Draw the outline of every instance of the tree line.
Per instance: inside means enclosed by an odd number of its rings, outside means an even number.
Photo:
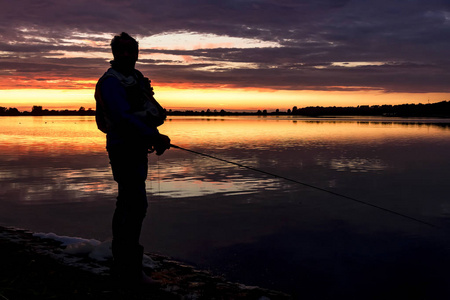
[[[8,108],[0,106],[0,116],[29,116],[29,115],[33,116],[56,115],[95,115],[95,111],[90,108],[88,109],[81,107],[77,110],[71,110],[67,109],[61,110],[55,110],[43,109],[43,106],[33,106],[31,111],[26,111],[20,112],[17,108],[11,107]]]
[[[450,101],[442,101],[437,103],[427,104],[412,104],[390,105],[374,105],[372,106],[366,105],[354,107],[322,107],[318,106],[314,107],[308,107],[297,109],[297,107],[293,107],[292,112],[293,115],[314,116],[378,116],[415,117],[450,117]]]
[[[293,115],[314,117],[329,116],[386,116],[391,117],[395,116],[400,117],[450,117],[450,100],[429,104],[412,104],[390,105],[364,105],[353,107],[343,107],[331,106],[327,107],[319,106],[312,106],[301,108],[294,107],[285,111],[277,109],[273,111],[269,112],[265,109],[252,112],[234,112],[223,110],[210,110],[210,109],[198,111],[192,110],[174,110],[170,109],[166,111],[168,115],[187,115],[210,116],[245,115],[257,115],[261,116],[272,115]],[[12,108],[0,107],[0,116],[12,116],[29,115],[33,116],[56,115],[68,115],[91,116],[95,115],[95,110],[81,107],[77,110],[53,110],[43,109],[43,107],[35,105],[32,108],[31,112],[27,111],[20,112],[17,108]]]

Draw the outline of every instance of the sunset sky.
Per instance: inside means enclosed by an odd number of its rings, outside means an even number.
[[[157,98],[166,109],[174,109],[285,110],[294,106],[345,106],[436,102],[450,99],[450,0],[270,0],[166,0],[162,1],[80,0],[65,1],[49,0],[0,0],[0,106],[31,110],[31,105],[40,105],[50,109],[95,108],[93,94],[96,81],[106,70],[112,57],[109,44],[114,35],[124,31],[137,38],[140,44],[140,54],[137,68],[152,79]]]

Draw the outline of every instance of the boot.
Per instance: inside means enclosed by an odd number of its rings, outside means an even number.
[[[135,286],[139,285],[150,286],[158,283],[143,272],[142,264],[144,248],[140,245],[131,248],[119,246],[113,240],[113,252],[114,262],[112,272],[118,282],[118,284],[128,286]]]
[[[143,247],[139,245],[132,247],[125,245],[119,244],[113,241],[112,246],[113,257],[114,259],[112,272],[116,278],[123,282],[137,282],[141,279],[142,275],[142,267]]]

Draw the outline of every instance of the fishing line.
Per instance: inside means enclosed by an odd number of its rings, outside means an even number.
[[[224,159],[220,158],[207,154],[184,148],[176,145],[170,144],[171,147],[206,157],[237,166],[246,169],[265,174],[294,183],[298,184],[327,193],[368,206],[402,217],[422,224],[436,228],[441,228],[436,225],[399,212],[373,204],[368,202],[335,192],[322,188],[290,178],[262,170],[231,161]]]
[[[4,295],[0,293],[0,297],[3,299],[8,300],[10,300],[4,296]]]
[[[158,184],[158,196],[160,199],[161,195],[161,182],[160,169],[159,160],[159,156],[157,156],[156,165],[157,163],[157,168]]]

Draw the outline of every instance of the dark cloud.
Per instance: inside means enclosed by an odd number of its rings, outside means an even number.
[[[3,3],[0,13],[0,76],[24,76],[30,79],[62,74],[68,78],[97,78],[105,70],[110,54],[108,43],[113,34],[125,31],[140,38],[171,32],[189,32],[250,39],[278,43],[280,47],[240,48],[236,47],[188,50],[172,49],[149,50],[144,48],[141,53],[190,57],[186,61],[178,63],[168,58],[154,59],[143,58],[139,67],[154,76],[158,82],[243,87],[264,87],[276,89],[350,90],[370,88],[390,92],[450,92],[450,60],[447,53],[450,46],[450,2],[443,0],[394,0],[362,1],[340,0],[240,0],[216,1],[205,0],[129,1],[108,0],[46,1],[20,0]],[[75,57],[60,53],[78,53]],[[78,57],[85,52],[86,58]]]

